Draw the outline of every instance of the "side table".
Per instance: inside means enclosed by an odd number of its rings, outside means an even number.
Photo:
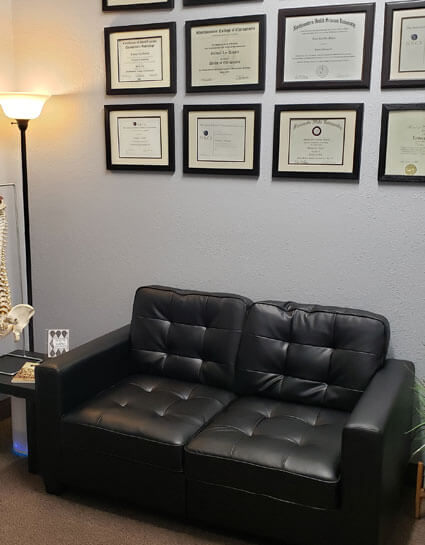
[[[28,454],[28,470],[32,473],[37,473],[37,445],[36,422],[35,395],[35,383],[11,383],[13,376],[0,374],[0,393],[26,399],[26,416],[27,432]],[[47,357],[44,354],[26,351],[24,355],[22,350],[17,350],[11,353],[16,355],[17,365],[20,367],[31,358],[38,358],[43,360]],[[1,357],[0,359],[0,370],[1,368]]]

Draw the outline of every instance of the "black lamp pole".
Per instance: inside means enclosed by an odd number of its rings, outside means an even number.
[[[32,276],[31,255],[30,232],[29,207],[28,190],[27,164],[26,141],[26,131],[28,127],[28,120],[24,119],[16,120],[21,136],[21,149],[22,171],[22,186],[23,196],[24,218],[25,253],[26,265],[27,295],[27,303],[32,306],[33,302],[32,289]],[[28,325],[29,337],[29,350],[34,352],[34,342],[33,319],[31,319]]]

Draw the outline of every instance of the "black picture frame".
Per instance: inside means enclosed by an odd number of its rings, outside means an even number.
[[[102,7],[103,11],[108,12],[112,11],[133,10],[142,10],[165,9],[174,9],[174,0],[168,0],[165,2],[157,3],[159,2],[151,2],[144,4],[132,3],[117,5],[112,6],[108,5],[108,0],[102,0]]]
[[[287,8],[279,10],[278,25],[277,59],[276,76],[276,90],[306,90],[331,89],[369,88],[370,84],[372,57],[373,40],[375,9],[375,3],[366,3],[362,4],[357,4],[300,8]],[[322,15],[324,16],[347,13],[362,13],[365,12],[365,20],[363,54],[362,74],[360,79],[356,80],[321,80],[319,75],[317,80],[284,81],[285,67],[286,19],[290,17],[300,17],[311,16],[315,18]]]
[[[244,2],[249,1],[264,1],[262,0],[183,0],[183,6],[192,6],[207,5],[211,5],[221,3],[228,3],[232,2],[232,3],[244,1]]]
[[[207,174],[236,176],[234,175],[247,176],[259,176],[260,168],[261,124],[261,114],[262,108],[261,104],[227,104],[223,105],[185,105],[183,109],[183,173]],[[221,112],[219,111],[228,112],[239,111],[254,112],[254,118],[252,132],[252,137],[253,143],[251,152],[252,154],[252,168],[245,168],[241,169],[233,168],[219,168],[197,167],[191,167],[189,163],[189,151],[191,135],[189,125],[189,114],[192,112]],[[227,161],[219,161],[224,163]]]
[[[148,104],[104,105],[105,134],[106,154],[106,165],[108,170],[116,171],[118,170],[131,171],[135,170],[140,171],[175,172],[175,131],[174,104],[170,103],[164,103],[160,104],[157,103],[153,104]],[[168,150],[168,159],[167,164],[155,164],[154,159],[152,164],[134,164],[118,163],[114,162],[112,148],[111,113],[116,112],[125,112],[128,111],[138,111],[142,112],[155,111],[167,111],[167,136]]]
[[[106,83],[106,95],[120,95],[124,94],[128,95],[139,94],[156,94],[160,93],[175,94],[177,86],[176,80],[177,68],[176,41],[176,22],[166,22],[162,23],[157,23],[138,25],[108,27],[104,29],[105,49]],[[114,76],[113,72],[111,56],[111,37],[115,34],[123,34],[136,32],[140,32],[141,36],[144,32],[155,31],[162,32],[165,30],[169,32],[169,46],[167,53],[169,56],[169,84],[164,86],[142,87],[116,87],[113,83]],[[165,60],[161,57],[163,62]],[[162,71],[164,65],[161,68]]]
[[[386,164],[388,140],[388,125],[391,112],[410,111],[425,111],[425,103],[416,103],[408,104],[405,103],[401,104],[383,104],[382,109],[381,129],[379,158],[378,175],[379,182],[412,183],[425,183],[425,175],[417,176],[409,174],[403,175],[396,175],[386,174]],[[406,169],[413,165],[407,164]]]
[[[381,88],[412,88],[425,87],[425,70],[422,78],[414,78],[404,79],[400,78],[394,79],[391,78],[391,70],[393,50],[393,38],[394,16],[396,12],[402,12],[408,10],[425,9],[425,1],[404,1],[402,2],[396,2],[386,3],[385,8],[384,30],[382,68],[381,81]],[[400,55],[398,52],[398,57],[400,60]]]
[[[266,15],[255,15],[250,16],[232,17],[187,21],[185,25],[186,61],[186,93],[209,92],[225,92],[248,91],[263,91],[265,87],[266,59]],[[259,42],[258,53],[258,82],[254,83],[203,85],[193,85],[192,62],[192,44],[191,33],[193,28],[211,26],[244,24],[254,22],[259,24],[259,31],[258,38]]]
[[[341,180],[358,180],[360,173],[363,123],[364,104],[360,103],[338,103],[334,104],[275,105],[274,118],[273,159],[273,177],[278,178],[338,179]],[[333,172],[308,170],[304,171],[279,170],[279,163],[281,140],[280,142],[281,126],[281,112],[318,112],[327,110],[332,111],[351,112],[355,111],[356,115],[353,138],[354,137],[352,163],[352,170],[349,172]],[[317,116],[313,115],[307,119],[317,120]],[[288,135],[288,142],[291,140]]]

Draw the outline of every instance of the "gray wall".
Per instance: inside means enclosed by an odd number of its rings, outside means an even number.
[[[20,88],[46,88],[56,95],[46,106],[42,117],[30,124],[29,139],[31,202],[37,349],[45,348],[45,327],[70,327],[73,346],[128,321],[133,293],[140,284],[158,283],[201,289],[239,292],[255,299],[268,298],[359,307],[387,315],[392,325],[392,355],[414,359],[421,375],[425,375],[424,347],[425,301],[424,249],[425,233],[425,187],[409,185],[378,186],[377,179],[381,103],[423,101],[423,90],[380,91],[380,78],[384,1],[378,0],[377,6],[371,90],[359,91],[309,92],[275,92],[277,8],[316,5],[316,0],[272,0],[183,9],[179,0],[175,10],[109,14],[101,12],[101,0],[13,0],[17,82]],[[271,180],[273,107],[275,103],[309,103],[314,102],[365,102],[365,119],[360,183]],[[184,95],[184,20],[267,12],[267,81],[265,93]],[[181,105],[206,103],[263,102],[261,173],[260,179],[189,176],[182,176]],[[176,19],[178,27],[178,92],[176,97],[105,97],[103,27]],[[176,174],[109,173],[105,169],[103,104],[162,102],[167,100],[176,102]],[[323,4],[342,4],[344,0],[328,0]]]

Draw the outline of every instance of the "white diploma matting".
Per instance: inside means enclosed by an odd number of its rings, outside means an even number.
[[[353,169],[355,142],[356,111],[316,110],[318,111],[282,111],[280,115],[280,130],[278,170],[284,172],[317,172],[340,173],[351,173]]]
[[[284,82],[311,81],[342,81],[361,80],[362,76],[366,17],[366,13],[344,13],[316,16],[286,17],[285,23]]]
[[[385,175],[420,176],[425,176],[425,111],[421,110],[402,110],[398,111],[390,111],[388,119],[387,144],[385,171]]]
[[[188,126],[189,130],[188,138],[189,148],[188,166],[192,168],[243,169],[252,169],[254,161],[254,128],[255,114],[252,110],[246,111],[236,111],[197,111],[189,112]]]
[[[166,0],[108,0],[107,3],[108,6],[119,6],[141,4],[139,5],[158,3],[158,4],[165,3],[168,1]]]
[[[164,110],[123,110],[110,112],[111,158],[113,165],[168,165],[169,158],[168,141],[168,111]]]
[[[191,47],[192,55],[191,62],[192,86],[204,86],[250,84],[257,84],[259,80],[259,36],[260,22],[253,21],[245,23],[216,25],[195,27],[191,27]]]
[[[170,34],[168,28],[138,31],[122,32],[115,32],[110,34],[111,88],[116,89],[170,87]]]
[[[390,80],[405,79],[418,79],[425,78],[425,8],[421,9],[403,10],[397,10],[393,12],[392,44],[391,49]]]

